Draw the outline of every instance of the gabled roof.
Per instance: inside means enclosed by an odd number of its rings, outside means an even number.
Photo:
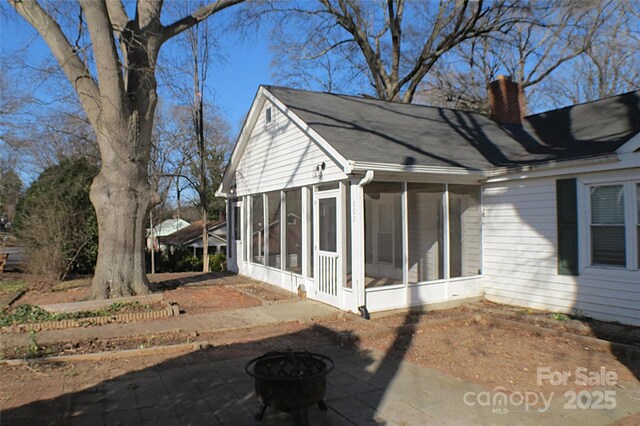
[[[178,231],[159,239],[161,243],[169,245],[186,245],[194,240],[202,237],[202,229],[203,221],[201,220],[195,222],[190,225],[179,230]],[[217,221],[211,221],[207,223],[208,231],[210,232],[226,224],[226,220],[219,220]]]
[[[165,236],[169,235],[185,227],[189,226],[189,222],[181,219],[167,219],[153,227],[155,237]],[[147,234],[149,234],[149,230],[147,228]]]
[[[354,163],[380,163],[402,165],[409,169],[415,166],[453,168],[482,171],[498,167],[514,167],[544,162],[584,158],[613,153],[622,145],[640,131],[640,91],[526,117],[524,126],[501,125],[480,114],[442,108],[395,103],[363,98],[270,86],[264,86],[269,92],[326,141],[343,157]]]

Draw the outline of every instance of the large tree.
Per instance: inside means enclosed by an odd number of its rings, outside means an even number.
[[[530,108],[534,110],[558,105],[558,101],[565,104],[595,99],[622,92],[609,87],[621,88],[622,84],[610,84],[627,76],[632,81],[639,54],[633,47],[633,23],[638,24],[628,12],[628,4],[619,0],[561,0],[554,2],[529,0],[527,9],[521,13],[527,18],[514,25],[509,32],[490,34],[462,44],[452,51],[450,56],[439,64],[425,81],[419,91],[420,100],[429,104],[485,112],[489,110],[487,87],[500,74],[508,74],[524,89]],[[602,58],[602,78],[604,90],[599,92],[586,88],[594,79],[587,75],[598,68],[589,66],[593,57]],[[581,99],[579,93],[594,92],[590,99]],[[623,72],[621,66],[629,64]]]
[[[80,0],[81,16],[87,27],[91,45],[78,48],[72,44],[51,11],[36,0],[8,0],[9,4],[37,30],[48,46],[78,95],[80,103],[95,132],[100,152],[101,168],[91,187],[90,196],[96,211],[99,233],[99,252],[92,288],[92,297],[100,298],[148,293],[144,254],[146,216],[152,206],[159,201],[158,194],[150,187],[148,173],[154,116],[157,103],[156,72],[158,55],[164,43],[212,15],[244,0],[217,0],[168,25],[161,23],[162,0],[138,0],[135,6],[135,15],[131,18],[120,0]]]
[[[499,31],[506,31],[522,17],[520,2],[511,0],[454,0],[424,1],[386,0],[371,1],[357,0],[318,0],[305,2],[279,2],[265,3],[279,20],[274,33],[275,62],[287,83],[306,85],[324,75],[324,88],[343,90],[342,83],[353,91],[354,84],[361,83],[363,89],[381,99],[408,103],[412,102],[420,83],[444,55],[466,41]],[[366,83],[361,80],[366,75]],[[364,87],[367,82],[371,88]]]

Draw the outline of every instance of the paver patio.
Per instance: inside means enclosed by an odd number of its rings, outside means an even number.
[[[311,425],[416,425],[439,424],[465,425],[476,424],[536,424],[589,425],[606,424],[639,411],[640,393],[639,389],[607,388],[615,391],[616,407],[612,410],[564,410],[565,397],[555,394],[548,411],[538,412],[542,406],[526,408],[522,405],[490,406],[465,404],[465,395],[471,392],[475,394],[493,390],[378,352],[361,352],[333,347],[314,349],[335,359],[336,368],[328,377],[327,405],[329,409],[326,413],[314,406],[308,410]],[[180,359],[123,375],[78,392],[66,395],[61,388],[53,398],[3,412],[0,421],[5,424],[125,425],[282,425],[293,424],[293,416],[269,408],[262,422],[253,419],[260,407],[253,393],[253,380],[243,371],[248,358],[208,362],[191,362],[192,353]],[[592,392],[606,388],[590,388]]]

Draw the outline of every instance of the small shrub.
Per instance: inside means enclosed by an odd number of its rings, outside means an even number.
[[[40,349],[39,345],[37,341],[37,333],[35,330],[31,330],[30,333],[29,340],[30,342],[27,348],[27,353],[26,357],[29,358],[38,358],[40,354]]]
[[[89,199],[90,186],[99,169],[84,158],[64,160],[58,165],[46,169],[30,187],[18,203],[15,221],[17,235],[24,245],[28,270],[37,275],[53,280],[60,280],[70,273],[89,274],[94,271],[97,256],[98,238],[98,229],[95,211]]]
[[[37,306],[26,304],[21,304],[11,312],[7,310],[0,315],[0,326],[9,326],[15,323],[31,323],[42,322],[51,320],[52,314]]]
[[[210,271],[224,271],[226,268],[226,257],[224,253],[219,252],[213,255],[209,256],[209,259]]]
[[[551,316],[552,319],[562,322],[567,321],[570,319],[567,315],[560,313],[552,313]]]
[[[194,256],[186,256],[181,259],[177,262],[177,266],[178,272],[196,272],[202,270],[202,260]]]

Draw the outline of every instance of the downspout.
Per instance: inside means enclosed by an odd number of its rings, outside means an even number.
[[[364,176],[358,184],[359,190],[359,198],[358,202],[360,207],[361,215],[361,219],[358,224],[359,228],[359,236],[357,244],[359,249],[356,253],[361,253],[362,255],[363,262],[365,258],[364,253],[365,248],[364,243],[365,232],[364,225],[364,202],[363,187],[373,181],[374,177],[374,170],[367,170]],[[369,313],[366,307],[365,294],[365,276],[364,263],[360,263],[358,265],[358,287],[356,295],[357,306],[361,316],[366,319],[370,319]]]
[[[374,171],[372,170],[367,170],[364,176],[358,184],[358,186],[363,187],[368,184],[373,180],[374,176]]]

